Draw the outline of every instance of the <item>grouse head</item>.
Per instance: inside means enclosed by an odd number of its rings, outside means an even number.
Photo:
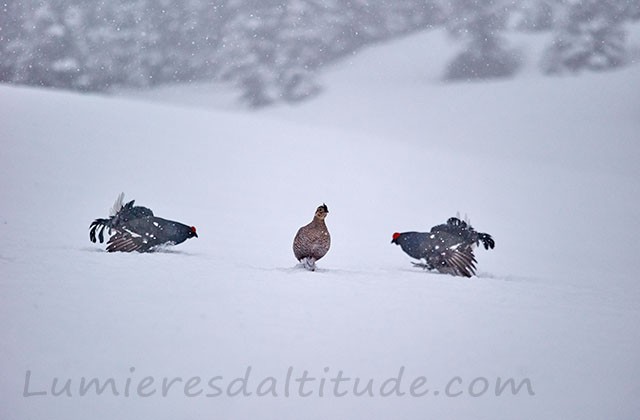
[[[391,243],[398,245],[397,239],[398,241],[399,237],[400,239],[401,233],[396,232],[392,234],[392,239]]]
[[[316,209],[315,217],[321,220],[324,220],[329,212],[327,207],[324,203]]]
[[[196,227],[191,225],[190,230],[188,233],[188,238],[195,237],[197,238],[198,236],[196,231]]]

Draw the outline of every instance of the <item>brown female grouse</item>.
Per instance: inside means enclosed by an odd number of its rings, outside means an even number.
[[[331,241],[329,232],[324,220],[329,212],[325,203],[317,208],[313,220],[308,224],[299,229],[294,239],[293,246],[294,255],[298,261],[302,263],[304,267],[311,271],[315,271],[315,265],[316,261],[322,258],[329,250]]]

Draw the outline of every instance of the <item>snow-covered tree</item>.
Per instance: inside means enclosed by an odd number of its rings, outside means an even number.
[[[0,7],[0,81],[14,81],[16,78],[17,65],[24,41],[22,37],[23,32],[22,25],[25,18],[26,10],[24,2],[4,2]]]
[[[397,0],[392,2],[383,2],[375,3],[379,9],[379,13],[382,18],[383,26],[387,35],[402,34],[414,30],[422,28],[427,28],[442,24],[444,21],[444,8],[441,1],[435,0]]]
[[[147,12],[154,29],[154,38],[147,52],[152,55],[152,77],[154,84],[172,82],[191,81],[207,77],[212,78],[217,69],[214,63],[216,49],[221,37],[223,23],[226,18],[227,0],[218,0],[214,2],[203,0],[188,0],[177,2],[170,0],[155,0],[148,5]]]
[[[223,79],[232,81],[239,86],[242,92],[242,99],[251,106],[258,107],[282,100],[293,102],[312,96],[320,90],[313,73],[333,53],[331,49],[340,33],[341,20],[339,16],[339,0],[291,0],[285,3],[274,0],[261,0],[253,1],[232,0],[229,5],[231,16],[224,24],[222,40],[217,60],[221,65]]]
[[[28,82],[43,86],[63,87],[72,85],[74,80],[80,72],[80,64],[73,33],[69,24],[74,18],[66,13],[67,8],[62,0],[52,0],[47,2],[36,2],[28,15],[25,15],[22,24],[23,33],[20,40],[14,40],[11,44],[15,51],[15,72],[14,81],[21,82]]]
[[[538,32],[551,30],[554,26],[558,11],[562,5],[562,0],[527,0],[523,1],[519,1],[514,9],[514,24],[517,29],[525,31]]]
[[[273,1],[264,1],[258,0],[251,3],[251,7],[246,7],[246,2],[240,0],[230,1],[227,7],[231,14],[229,18],[224,25],[220,48],[217,58],[221,65],[220,75],[226,80],[233,82],[242,90],[242,99],[250,105],[256,107],[267,105],[278,99],[278,93],[275,88],[277,75],[274,69],[281,58],[275,36],[282,11]]]
[[[518,56],[515,51],[507,47],[501,33],[505,29],[509,14],[510,1],[502,0],[450,0],[447,12],[447,29],[454,37],[464,39],[467,44],[465,48],[448,66],[445,77],[448,80],[462,80],[504,77],[514,74],[519,64]]]
[[[640,1],[636,0],[635,0],[628,2],[626,13],[625,13],[629,20],[633,21],[640,20]]]
[[[92,42],[92,48],[90,56],[94,70],[104,71],[106,87],[111,85],[148,86],[153,84],[152,68],[155,63],[150,59],[154,57],[150,49],[155,43],[158,36],[149,11],[149,7],[154,0],[111,0],[107,2],[101,2],[99,7],[95,10],[96,25],[88,29],[88,35]]]
[[[581,0],[572,2],[568,7],[564,18],[551,45],[546,51],[542,65],[544,71],[548,73],[576,72],[583,69],[596,70],[604,70],[620,66],[625,63],[626,49],[625,45],[626,33],[622,24],[627,17],[628,5],[625,0]]]

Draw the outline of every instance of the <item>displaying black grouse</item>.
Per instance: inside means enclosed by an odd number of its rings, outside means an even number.
[[[134,206],[135,199],[123,205],[124,193],[118,196],[108,219],[96,219],[90,225],[89,237],[92,242],[96,243],[96,231],[100,243],[104,243],[104,230],[107,229],[109,235],[113,234],[107,242],[107,252],[119,251],[126,252],[150,252],[163,245],[174,245],[179,244],[192,237],[198,237],[195,227],[185,225],[181,223],[156,217],[150,209],[140,206]]]
[[[412,263],[415,265],[431,270],[435,269],[441,273],[450,274],[456,276],[472,277],[476,270],[476,260],[472,249],[482,243],[486,250],[495,248],[495,242],[490,234],[476,232],[471,225],[456,217],[452,217],[444,224],[434,226],[428,233],[416,232],[393,233],[392,243],[400,245],[403,251],[413,258],[426,261],[422,263]]]
[[[303,264],[305,268],[315,272],[315,262],[320,259],[329,251],[331,240],[329,232],[324,220],[329,213],[327,205],[323,204],[316,209],[313,220],[308,224],[299,229],[294,239],[293,246],[294,254],[297,260]]]

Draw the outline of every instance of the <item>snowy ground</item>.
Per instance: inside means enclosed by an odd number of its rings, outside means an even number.
[[[443,41],[434,35],[422,35],[368,50],[324,74],[327,89],[320,98],[295,108],[283,106],[255,113],[223,108],[223,101],[207,104],[187,89],[141,98],[85,96],[23,88],[0,87],[0,212],[1,334],[0,419],[173,419],[177,418],[358,419],[388,418],[505,419],[635,419],[640,411],[639,302],[635,241],[639,234],[640,67],[579,77],[545,78],[531,71],[515,80],[480,84],[441,85],[428,42],[436,52]],[[394,231],[427,229],[459,211],[469,216],[476,227],[495,236],[496,250],[478,250],[479,278],[465,279],[428,273],[412,268],[406,255],[389,242]],[[90,220],[105,216],[120,190],[161,216],[197,226],[200,236],[166,252],[151,254],[108,254],[87,239]],[[314,273],[296,269],[290,243],[298,227],[308,222],[321,202],[328,204],[333,247]],[[80,396],[81,378],[113,379],[118,395],[109,387]],[[511,379],[522,386],[514,396],[510,388],[496,396],[496,384]],[[358,377],[361,391],[373,379],[372,395],[354,396],[353,385]],[[240,380],[251,367],[245,389]],[[338,372],[351,380],[336,383]],[[305,369],[309,380],[299,389]]]

